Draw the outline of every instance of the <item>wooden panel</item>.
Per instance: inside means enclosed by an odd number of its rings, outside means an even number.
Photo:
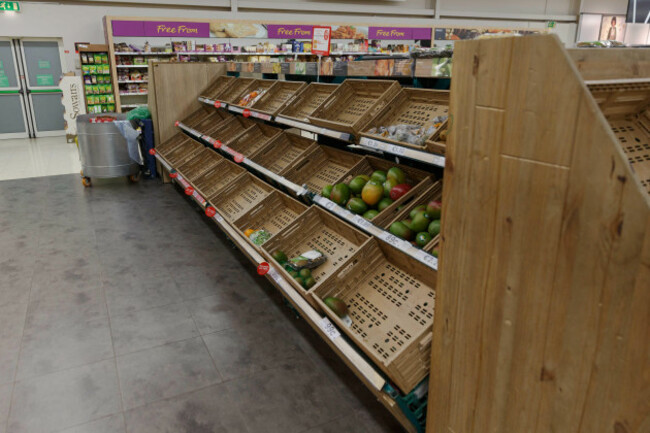
[[[197,109],[200,105],[196,97],[217,75],[226,73],[225,65],[217,63],[164,63],[160,62],[153,64],[150,75],[154,75],[152,88],[150,83],[149,94],[156,92],[154,97],[155,105],[157,142],[163,142],[179,131],[173,124],[185,115]]]
[[[605,48],[578,48],[567,50],[570,57],[578,68],[583,80],[603,80],[626,79],[637,79],[650,77],[650,49],[626,48],[609,49]]]
[[[427,432],[540,432],[617,433],[650,432],[650,200],[633,174],[615,135],[555,36],[459,42],[454,55],[456,76],[452,82],[450,114],[451,121],[443,195],[443,221],[433,345]],[[499,92],[476,76],[479,70],[509,72],[509,84],[503,109],[499,109]],[[544,150],[539,148],[538,133],[547,137]],[[515,89],[522,89],[527,98],[514,95]],[[547,122],[545,131],[540,130],[544,116]]]

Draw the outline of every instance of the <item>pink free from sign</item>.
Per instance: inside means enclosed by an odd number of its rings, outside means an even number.
[[[209,23],[187,22],[148,21],[144,21],[144,32],[146,37],[168,37],[172,36],[182,37],[186,36],[193,37],[210,37]]]

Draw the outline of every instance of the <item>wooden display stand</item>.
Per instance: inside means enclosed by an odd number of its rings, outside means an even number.
[[[650,201],[621,146],[579,72],[590,80],[649,79],[649,50],[625,50],[634,55],[619,55],[622,50],[606,51],[607,68],[597,60],[599,50],[572,53],[575,64],[557,37],[548,35],[460,42],[455,47],[450,113],[451,119],[443,192],[442,239],[433,339],[427,431],[436,433],[505,432],[605,432],[626,433],[650,431]],[[650,103],[649,94],[635,108],[640,111]]]

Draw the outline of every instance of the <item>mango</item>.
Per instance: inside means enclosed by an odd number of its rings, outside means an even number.
[[[394,183],[397,184],[402,184],[405,182],[406,178],[405,173],[398,167],[393,167],[388,170],[387,175],[387,179],[391,179],[396,182]]]
[[[361,195],[362,200],[369,206],[373,206],[378,203],[381,199],[383,195],[383,188],[380,183],[370,180],[365,185],[362,190]]]
[[[333,186],[330,196],[330,200],[340,205],[340,206],[344,206],[348,201],[350,197],[350,191],[349,186],[343,183],[340,183]]]

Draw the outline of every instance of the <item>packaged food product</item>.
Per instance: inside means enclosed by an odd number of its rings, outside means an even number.
[[[327,260],[325,256],[320,251],[314,250],[310,250],[296,257],[289,260],[288,266],[297,271],[305,268],[308,269],[313,269],[319,266]]]

